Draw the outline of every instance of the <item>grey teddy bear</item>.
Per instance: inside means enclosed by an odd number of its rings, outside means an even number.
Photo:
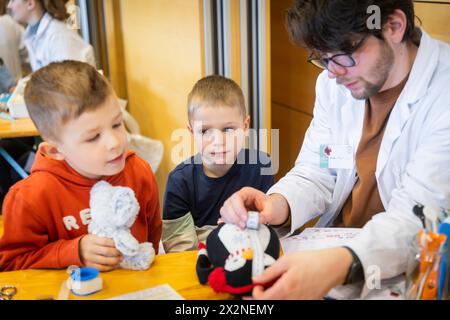
[[[147,242],[139,244],[137,240],[131,233],[130,229],[134,223],[139,212],[139,204],[132,189],[125,187],[115,187],[104,181],[100,181],[93,186],[90,195],[90,205],[91,221],[88,227],[89,233],[102,237],[113,239],[117,250],[121,252],[124,258],[120,265],[123,269],[140,270],[147,270],[153,261],[155,256],[155,251],[151,242]]]

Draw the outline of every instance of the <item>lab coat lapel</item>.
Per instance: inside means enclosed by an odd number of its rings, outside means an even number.
[[[50,23],[53,18],[47,13],[45,13],[40,24],[36,34],[36,38],[40,38],[45,31],[46,31],[49,26]]]
[[[385,167],[388,161],[389,155],[396,140],[400,137],[402,130],[404,126],[407,122],[411,114],[409,104],[403,99],[399,98],[391,113],[383,138],[378,156],[376,174],[377,179]],[[402,94],[404,93],[407,94],[406,89]]]
[[[422,29],[422,34],[421,43],[412,69],[408,80],[391,113],[383,138],[378,157],[376,175],[378,180],[389,159],[389,155],[395,142],[400,136],[405,125],[414,111],[415,104],[420,98],[424,96],[427,90],[433,74],[438,62],[439,52],[439,48],[428,35]]]
[[[45,13],[42,18],[37,31],[36,34],[30,34],[30,27],[28,27],[25,33],[25,40],[28,41],[32,41],[35,39],[39,38],[45,31],[48,27],[52,19],[52,17],[47,13]]]

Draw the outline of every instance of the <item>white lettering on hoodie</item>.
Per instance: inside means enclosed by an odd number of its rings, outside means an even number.
[[[76,218],[75,216],[70,215],[68,216],[63,217],[63,222],[67,230],[70,231],[74,229],[78,230],[80,228]],[[91,218],[90,209],[85,209],[81,211],[80,211],[79,215],[82,225],[87,225],[91,222]]]
[[[76,219],[74,216],[66,216],[64,217],[63,218],[63,222],[67,230],[69,231],[73,229],[79,230],[79,225],[77,224]]]

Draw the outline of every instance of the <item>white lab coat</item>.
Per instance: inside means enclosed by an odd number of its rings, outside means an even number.
[[[36,34],[32,35],[28,27],[25,33],[25,43],[29,53],[30,62],[33,72],[51,63],[66,60],[73,60],[85,62],[95,66],[95,56],[92,46],[84,41],[78,33],[74,30],[70,29],[68,25],[64,22],[53,18],[46,12],[42,18]]]
[[[14,81],[18,81],[22,76],[22,66],[21,62],[20,51],[25,49],[23,41],[23,37],[24,29],[21,25],[14,21],[12,17],[6,14],[7,15],[0,16],[0,58],[2,58],[7,68],[13,77]]]
[[[395,106],[389,119],[379,153],[376,171],[376,175],[380,196],[386,212],[378,213],[364,227],[359,235],[347,245],[360,257],[366,276],[375,272],[372,266],[379,268],[383,280],[405,272],[408,258],[408,249],[422,225],[412,211],[414,204],[419,204],[446,209],[450,209],[450,45],[433,39],[422,30],[421,44],[408,81]],[[317,80],[314,117],[295,165],[288,174],[269,190],[268,194],[278,193],[284,196],[290,205],[292,223],[289,230],[283,230],[289,234],[309,221],[320,216],[318,227],[330,226],[348,198],[356,181],[356,169],[344,170],[319,169],[319,146],[323,144],[352,145],[356,151],[362,133],[365,108],[365,101],[353,99],[348,90],[327,77],[324,71]]]

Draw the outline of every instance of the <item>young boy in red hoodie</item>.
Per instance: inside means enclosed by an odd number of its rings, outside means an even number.
[[[140,205],[139,216],[130,230],[139,242],[151,242],[157,253],[162,230],[162,226],[156,181],[149,165],[142,159],[127,149],[127,138],[120,107],[116,96],[111,86],[93,67],[81,62],[66,61],[59,63],[54,63],[36,72],[32,77],[25,90],[25,101],[31,117],[45,141],[40,145],[30,176],[13,186],[6,197],[3,208],[4,222],[4,234],[0,241],[0,271],[11,271],[23,269],[60,269],[72,265],[97,267],[101,271],[108,271],[117,268],[122,258],[113,240],[88,234],[87,227],[90,221],[89,207],[90,191],[94,184],[103,179],[114,186],[124,186],[132,188]]]

